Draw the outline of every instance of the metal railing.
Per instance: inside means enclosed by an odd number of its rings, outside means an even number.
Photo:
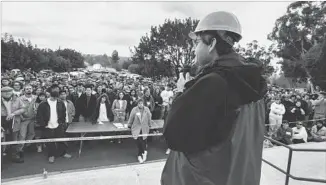
[[[300,181],[313,182],[322,183],[326,183],[326,179],[320,179],[310,178],[298,177],[291,174],[292,155],[294,151],[301,152],[325,152],[326,154],[326,149],[306,149],[294,148],[290,146],[284,144],[269,137],[265,136],[265,139],[267,139],[271,141],[273,143],[275,143],[289,149],[287,167],[286,171],[285,171],[279,167],[264,159],[261,160],[263,161],[274,168],[286,175],[285,184],[286,185],[290,184],[289,183],[289,178]]]

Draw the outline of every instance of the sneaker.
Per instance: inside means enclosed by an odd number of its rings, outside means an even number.
[[[38,146],[37,147],[37,152],[40,153],[42,152],[42,146],[40,145]]]
[[[118,143],[119,144],[121,144],[121,140],[119,138]]]
[[[143,162],[145,162],[147,159],[147,151],[144,151],[143,156],[142,154],[143,158]]]
[[[72,157],[72,155],[65,153],[67,154],[65,154],[61,157],[66,158],[68,159]]]
[[[170,149],[167,149],[166,154],[167,155],[171,154],[170,153]]]
[[[50,162],[48,163],[54,163],[55,158],[54,157],[53,155],[51,158],[50,156],[48,161]]]
[[[144,162],[142,158],[142,156],[138,156],[138,159],[139,163],[143,164],[142,163]]]

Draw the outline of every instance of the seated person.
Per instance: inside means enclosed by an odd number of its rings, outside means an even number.
[[[317,124],[313,126],[311,130],[311,134],[312,136],[311,141],[317,142],[321,142],[326,141],[326,128],[323,124],[323,122],[324,121],[320,120],[316,122],[318,123]]]
[[[289,145],[289,144],[293,144],[291,140],[291,139],[293,136],[293,132],[291,128],[290,129],[288,121],[284,120],[282,123],[281,127],[276,131],[276,137],[275,135],[273,139],[274,139],[284,144]]]
[[[302,124],[302,122],[297,122],[296,127],[294,127],[292,128],[293,132],[292,142],[295,144],[302,143],[306,143],[307,141],[308,136],[307,132],[305,128]]]

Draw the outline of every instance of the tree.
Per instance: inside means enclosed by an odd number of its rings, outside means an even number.
[[[150,34],[146,34],[145,36],[141,37],[139,45],[133,49],[133,55],[132,59],[134,63],[138,64],[142,75],[149,76],[161,76],[159,75],[167,76],[168,74],[179,74],[178,68],[190,64],[194,57],[194,50],[195,46],[191,40],[188,35],[191,31],[195,29],[199,21],[197,20],[192,20],[191,18],[187,18],[183,20],[177,19],[172,20],[168,19],[161,25],[157,26],[152,26],[150,30]],[[163,63],[164,65],[160,66],[165,68],[166,73],[162,72],[161,74],[162,70],[154,69],[152,68],[157,67],[157,63]]]
[[[131,64],[130,66],[129,64],[128,71],[131,73],[138,73],[138,68],[139,68],[137,64]]]
[[[252,58],[258,60],[262,63],[264,71],[264,75],[267,77],[268,77],[273,74],[274,70],[275,71],[274,67],[270,65],[271,60],[274,58],[273,49],[273,45],[271,45],[268,49],[264,47],[260,46],[257,40],[253,40],[252,42],[247,44],[245,48],[238,45],[235,48],[236,51],[244,57],[248,59]]]
[[[128,69],[128,68],[132,63],[133,62],[129,59],[127,60],[122,64],[122,68],[124,69]]]
[[[81,53],[76,51],[72,49],[64,49],[62,50],[60,49],[55,52],[60,56],[61,56],[65,59],[70,61],[71,65],[71,68],[83,68],[85,67],[84,62],[84,58]]]
[[[276,20],[275,25],[272,32],[269,34],[268,39],[275,42],[277,45],[276,55],[284,60],[280,63],[282,64],[282,69],[286,77],[290,77],[294,80],[305,80],[306,76],[311,77],[312,73],[310,73],[306,67],[307,61],[303,57],[313,46],[318,44],[322,42],[323,35],[326,31],[326,2],[321,2],[319,1],[315,2],[301,1],[292,3],[287,7],[287,11],[285,15]]]

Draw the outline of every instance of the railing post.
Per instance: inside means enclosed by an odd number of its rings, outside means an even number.
[[[289,149],[288,161],[287,168],[286,178],[285,185],[288,185],[289,183],[290,174],[292,159],[292,151],[293,153],[292,149]]]

